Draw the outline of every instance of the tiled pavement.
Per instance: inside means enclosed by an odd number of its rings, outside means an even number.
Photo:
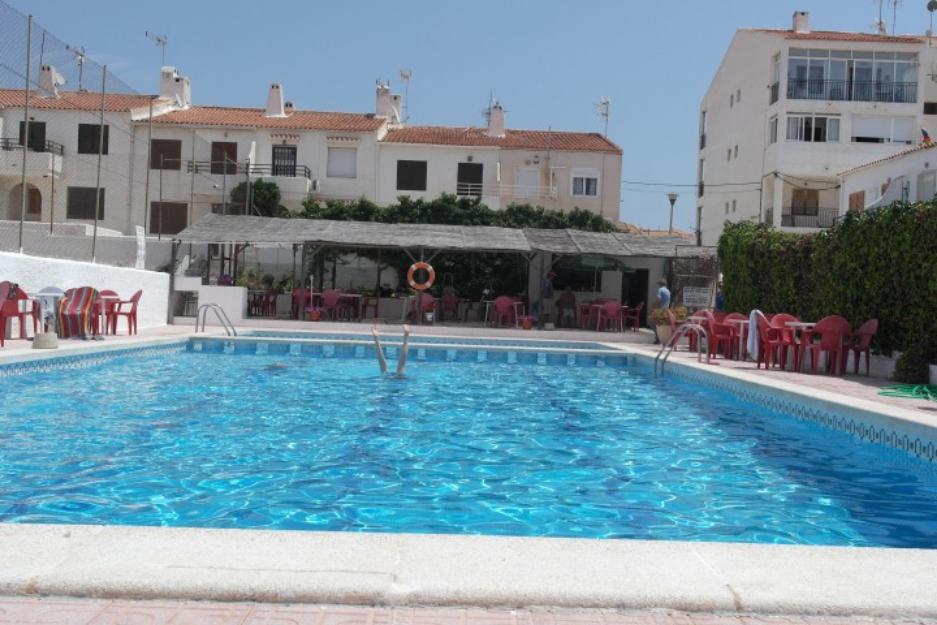
[[[143,601],[50,598],[0,597],[0,625],[796,625],[937,625],[937,620],[911,617],[749,615],[688,613],[667,611],[553,610],[546,608],[526,610],[459,608],[356,607],[351,606]]]

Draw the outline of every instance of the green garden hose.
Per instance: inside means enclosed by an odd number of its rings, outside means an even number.
[[[900,385],[895,385],[882,388],[879,392],[880,395],[894,397],[899,397],[915,399],[921,399],[933,401],[937,401],[937,385],[926,385],[902,384]]]

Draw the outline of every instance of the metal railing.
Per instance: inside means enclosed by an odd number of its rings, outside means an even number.
[[[662,345],[654,361],[654,371],[655,375],[662,375],[665,364],[669,357],[676,348],[679,340],[689,332],[695,333],[697,337],[697,358],[698,362],[702,362],[702,355],[705,350],[706,357],[706,363],[710,365],[711,359],[709,345],[708,333],[701,324],[690,322],[686,322],[678,327],[672,337]]]
[[[205,328],[207,315],[209,310],[214,311],[217,318],[224,329],[226,336],[237,336],[237,331],[222,307],[214,303],[209,303],[200,305],[197,311],[195,325],[195,332],[205,331]],[[201,330],[199,328],[201,320]]]
[[[698,197],[703,197],[704,195],[705,185],[703,181],[698,182]]]
[[[705,148],[706,146],[706,133],[704,132],[700,134],[699,139],[699,149],[701,150]]]
[[[456,194],[462,196],[493,196],[517,198],[557,198],[557,187],[553,186],[502,185],[488,185],[480,183],[468,183],[458,182],[456,186]]]
[[[190,160],[186,162],[186,173],[198,173],[214,175],[243,175],[248,172],[248,165],[244,162],[234,162],[228,161],[226,165],[223,161],[194,161]],[[250,164],[249,169],[250,176],[285,177],[302,177],[312,180],[311,168],[304,165]]]
[[[787,98],[792,99],[881,102],[912,103],[917,102],[917,82],[858,81],[813,79],[801,79],[788,77]]]
[[[60,156],[64,156],[64,145],[52,141],[47,140],[42,142],[32,141],[27,142],[29,151],[44,153],[52,153]],[[22,151],[23,145],[18,138],[2,138],[0,141],[0,149],[7,151]]]
[[[785,208],[782,213],[781,220],[781,226],[785,227],[806,228],[828,228],[833,226],[837,221],[839,214],[839,208],[821,207],[820,208],[800,209]]]

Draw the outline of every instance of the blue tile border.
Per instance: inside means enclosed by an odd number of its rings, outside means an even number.
[[[39,358],[19,360],[8,363],[0,363],[0,378],[18,376],[31,373],[83,368],[98,366],[114,359],[130,355],[141,356],[170,353],[180,353],[186,351],[187,345],[184,339],[174,343],[157,345],[130,346],[82,353],[48,356],[44,354]]]

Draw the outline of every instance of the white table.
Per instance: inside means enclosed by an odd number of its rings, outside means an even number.
[[[747,360],[747,353],[744,329],[749,323],[749,319],[731,319],[722,323],[729,323],[738,326],[737,330],[738,336],[738,352],[740,360]]]

